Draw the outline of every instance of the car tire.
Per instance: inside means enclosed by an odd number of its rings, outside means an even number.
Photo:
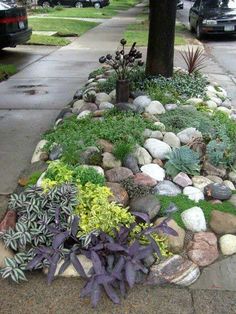
[[[48,8],[52,6],[51,5],[49,1],[43,1],[42,3],[42,7],[44,8]]]
[[[101,8],[101,4],[98,2],[97,2],[94,4],[94,8],[99,9]]]
[[[75,2],[74,6],[77,8],[83,8],[83,3],[79,1],[78,1],[76,2]]]
[[[196,37],[199,41],[200,40],[203,38],[202,28],[201,30],[201,26],[198,22],[197,24],[196,27]]]

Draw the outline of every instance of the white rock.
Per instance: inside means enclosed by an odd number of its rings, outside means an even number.
[[[154,123],[155,126],[159,128],[159,130],[163,132],[164,130],[165,132],[165,125],[161,122],[158,121]]]
[[[161,140],[163,139],[163,135],[162,132],[157,130],[158,131],[151,131],[151,132],[149,137],[152,138],[158,139]]]
[[[108,94],[101,92],[102,93],[98,93],[97,92],[96,97],[95,103],[98,105],[99,105],[103,102],[111,102],[111,98]]]
[[[216,94],[217,91],[216,90],[214,86],[210,85],[209,84],[206,88],[206,90],[212,93]]]
[[[93,168],[94,169],[100,174],[104,176],[105,174],[103,168],[99,166],[89,165],[79,165],[82,167]]]
[[[37,187],[41,187],[42,186],[42,182],[46,174],[46,171],[42,173],[38,179],[36,185]]]
[[[105,110],[114,108],[114,105],[112,103],[106,102],[102,102],[99,106],[99,110]]]
[[[204,214],[201,208],[199,207],[192,207],[182,212],[181,217],[184,224],[187,229],[192,231],[193,232],[207,231],[206,230],[206,222]]]
[[[225,96],[223,97],[227,97],[227,93],[226,90],[219,86],[217,89]]]
[[[180,141],[180,139],[172,132],[166,132],[164,136],[163,141],[169,145],[169,146],[173,148],[177,148],[181,146]]]
[[[236,182],[236,171],[233,171],[229,172],[228,176],[230,180],[234,182],[235,184]]]
[[[222,104],[222,106],[227,108],[230,109],[232,108],[232,104],[230,100],[231,99],[226,98]]]
[[[151,101],[151,102],[145,109],[145,111],[151,114],[161,114],[165,113],[165,109],[161,103],[159,101],[155,100],[156,101]]]
[[[151,156],[145,148],[141,147],[137,147],[134,152],[135,153],[133,153],[137,160],[139,165],[143,165],[150,164],[152,162],[152,158]]]
[[[231,109],[229,109],[225,107],[220,106],[220,107],[217,108],[217,111],[220,111],[225,113],[229,115],[231,114]]]
[[[43,150],[44,147],[47,143],[47,141],[43,139],[44,140],[40,140],[37,145],[33,154],[31,161],[31,163],[34,163],[40,161],[40,157],[43,152],[45,152],[44,148]]]
[[[234,191],[235,190],[235,186],[234,185],[231,181],[227,180],[224,180],[223,183],[232,190]]]
[[[212,96],[210,97],[212,101],[213,101],[218,105],[216,106],[221,106],[222,102],[223,101],[219,98],[215,96]]]
[[[181,172],[179,173],[173,178],[173,182],[184,188],[190,185],[192,185],[192,181],[186,173]]]
[[[186,103],[186,104],[195,106],[201,103],[203,103],[203,99],[199,98],[191,98],[187,100]]]
[[[206,185],[207,186],[209,184],[213,183],[212,182],[211,180],[203,176],[196,176],[192,177],[193,186],[197,188],[203,192]]]
[[[147,164],[141,167],[141,171],[146,174],[158,181],[163,181],[165,177],[165,170],[158,165],[156,164],[150,163],[152,164]]]
[[[103,153],[103,168],[109,169],[117,167],[121,167],[121,161],[116,159],[114,155],[108,152],[104,152],[106,153]]]
[[[217,108],[217,104],[213,101],[211,100],[209,100],[205,102],[208,108],[211,109],[216,109]]]
[[[204,200],[204,195],[202,191],[197,188],[189,186],[188,186],[184,188],[183,193],[184,195],[188,196],[189,199],[194,201],[197,202],[200,200]]]
[[[139,96],[135,98],[133,103],[136,107],[143,108],[143,109],[147,107],[151,102],[151,100],[148,96],[142,95],[144,96]]]
[[[81,119],[91,114],[91,111],[89,110],[85,110],[83,111],[77,116],[77,120]]]
[[[112,90],[109,94],[110,98],[111,98],[111,102],[114,104],[116,101],[116,89]]]
[[[223,255],[231,255],[236,253],[236,236],[231,234],[226,234],[221,237],[219,241],[221,250]]]
[[[191,127],[189,128],[187,128],[178,133],[177,135],[181,142],[181,143],[186,144],[193,140],[193,139],[198,138],[202,138],[202,133],[195,128]]]
[[[149,152],[153,158],[157,158],[163,160],[164,160],[168,157],[167,156],[171,151],[171,147],[167,144],[161,141],[156,139],[150,138],[145,141],[144,146]]]
[[[216,183],[223,183],[223,179],[217,176],[213,175],[207,175],[206,178],[207,178],[213,182]]]
[[[57,265],[56,271],[55,272],[55,276],[68,277],[66,278],[73,277],[80,277],[80,275],[76,270],[72,264],[70,264],[66,270],[60,275],[58,275],[60,268],[64,262],[64,260],[61,260]],[[91,275],[90,273],[93,267],[93,265],[90,259],[83,255],[77,255],[77,257],[79,260],[82,266],[87,277],[90,277]],[[47,274],[48,272],[48,268],[44,268],[44,273]]]

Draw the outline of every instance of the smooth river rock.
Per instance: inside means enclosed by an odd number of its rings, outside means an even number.
[[[137,198],[131,200],[130,205],[130,210],[133,211],[140,212],[148,214],[151,220],[156,217],[159,211],[161,206],[159,201],[155,195],[151,195],[151,194],[146,196]]]
[[[144,146],[149,152],[153,158],[158,158],[162,160],[168,159],[167,158],[168,155],[171,151],[171,147],[167,144],[162,141],[156,139],[150,138],[145,141]]]
[[[150,163],[152,164],[148,164],[141,167],[141,171],[146,174],[148,175],[157,181],[163,181],[165,177],[165,170],[163,168],[156,164]]]
[[[236,215],[224,212],[222,212],[218,210],[212,210],[211,215],[210,222],[210,226],[213,231],[218,234],[225,234],[232,233],[232,234],[236,233]]]
[[[154,188],[154,192],[159,195],[174,196],[181,194],[182,191],[181,190],[177,185],[172,182],[168,180],[165,180],[157,184]]]
[[[226,234],[221,237],[219,241],[221,251],[223,255],[231,255],[236,253],[236,235],[228,234]]]
[[[191,208],[190,208],[182,212],[181,215],[182,220],[186,228],[191,231],[194,232],[206,231],[206,222],[204,214],[201,208],[196,206]]]

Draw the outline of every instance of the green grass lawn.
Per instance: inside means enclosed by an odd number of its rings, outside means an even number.
[[[133,42],[137,42],[138,47],[139,46],[147,46],[148,40],[148,30],[149,26],[148,24],[147,15],[142,15],[142,20],[138,19],[137,23],[129,25],[124,33],[124,37],[127,41],[130,46]],[[176,24],[176,26],[175,45],[184,45],[188,43],[187,39],[186,38],[186,33],[187,31],[184,25],[180,24]],[[146,16],[146,19],[143,18]]]
[[[14,75],[17,71],[16,67],[14,65],[8,64],[9,65],[0,64],[0,82],[7,79],[9,76]]]
[[[30,28],[31,26],[34,31],[53,31],[60,32],[62,36],[63,35],[72,34],[76,34],[79,36],[81,35],[90,29],[98,25],[98,23],[82,21],[64,19],[36,18],[29,18],[29,22]]]
[[[142,1],[140,0],[110,0],[110,5],[101,9],[96,9],[92,7],[84,8],[60,8],[62,7],[56,8],[51,8],[47,9],[41,8],[34,10],[31,11],[30,14],[42,14],[42,13],[58,17],[67,17],[88,18],[109,18],[117,14],[119,11],[128,9],[129,8]]]
[[[71,42],[67,39],[53,36],[42,35],[34,34],[32,34],[31,38],[27,43],[27,45],[38,45],[55,46],[64,46],[69,44]]]

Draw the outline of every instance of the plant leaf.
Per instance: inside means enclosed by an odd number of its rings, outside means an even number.
[[[74,252],[73,251],[70,255],[70,259],[72,264],[76,270],[81,276],[82,277],[87,278],[86,274],[85,273],[84,269],[78,258]]]
[[[131,288],[133,287],[135,282],[136,272],[133,265],[130,261],[127,261],[125,265],[125,273],[126,279],[128,283],[128,284]]]
[[[112,301],[113,303],[118,304],[120,303],[120,300],[118,296],[112,286],[108,284],[103,284],[103,286],[108,296]]]

